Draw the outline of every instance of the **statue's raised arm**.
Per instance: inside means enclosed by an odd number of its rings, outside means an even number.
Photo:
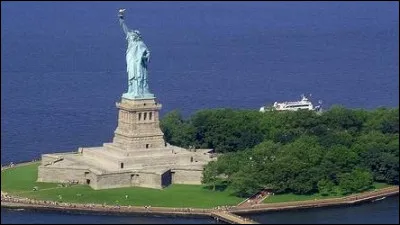
[[[120,24],[126,36],[128,32],[128,28],[126,24],[125,25],[124,16],[125,9],[120,9],[118,15]]]

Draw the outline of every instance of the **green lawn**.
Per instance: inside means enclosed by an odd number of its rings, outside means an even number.
[[[46,188],[52,188],[57,187],[57,184],[51,183],[40,183],[36,182],[37,177],[38,169],[37,169],[40,164],[39,162],[32,164],[21,166],[14,167],[1,172],[1,190],[11,193],[14,193],[24,191],[31,191],[34,186],[41,188],[39,189]]]
[[[394,185],[385,184],[387,183],[382,183],[374,182],[374,187],[375,189],[379,189],[393,186]]]
[[[264,200],[263,203],[274,203],[283,202],[298,201],[302,201],[318,199],[323,199],[334,198],[343,197],[343,195],[338,195],[322,196],[318,193],[310,195],[298,195],[290,193],[287,194],[271,195]],[[382,183],[374,182],[374,188],[377,189],[388,187],[393,186],[385,183]]]
[[[146,188],[134,187],[113,189],[95,190],[86,185],[76,185],[68,187],[59,187],[53,183],[36,183],[38,163],[31,165],[18,167],[6,170],[2,172],[1,181],[1,189],[11,194],[41,200],[50,200],[59,201],[60,194],[63,202],[108,204],[113,205],[117,204],[124,205],[134,205],[141,206],[146,205],[168,207],[189,207],[206,208],[224,205],[236,205],[244,199],[233,196],[229,190],[221,191],[212,191],[207,189],[202,185],[182,185],[174,184],[162,190]],[[34,186],[39,186],[39,191],[31,191]],[[128,194],[128,200],[124,197]]]

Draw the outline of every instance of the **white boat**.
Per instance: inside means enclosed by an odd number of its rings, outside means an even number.
[[[296,111],[300,109],[307,110],[320,111],[321,109],[321,105],[313,106],[312,102],[304,95],[301,95],[301,100],[299,101],[285,102],[278,103],[280,102],[276,102],[271,106],[262,106],[259,111],[261,112],[277,110],[278,111]],[[319,101],[319,104],[323,102]]]

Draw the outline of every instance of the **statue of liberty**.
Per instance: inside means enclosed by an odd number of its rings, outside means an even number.
[[[124,21],[124,13],[125,9],[120,9],[118,15],[120,24],[126,36],[128,44],[126,52],[126,58],[128,78],[128,91],[121,96],[125,98],[132,99],[154,98],[154,94],[151,94],[149,90],[147,81],[148,77],[148,65],[150,58],[150,52],[147,47],[144,43],[141,36],[140,32],[137,30],[130,30],[127,26]]]

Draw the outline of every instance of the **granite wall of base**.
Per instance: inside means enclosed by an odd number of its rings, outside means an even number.
[[[76,181],[82,184],[85,183],[85,173],[89,172],[88,171],[87,169],[73,169],[67,168],[47,167],[42,165],[38,167],[38,177],[37,181],[40,182],[64,183],[73,182],[71,181]]]
[[[161,181],[161,174],[154,173],[140,172],[129,172],[125,172],[115,173],[96,175],[93,180],[94,181],[90,180],[90,185],[94,190],[103,189],[117,188],[126,187],[145,187],[161,189],[162,188]]]
[[[198,170],[182,169],[173,169],[172,172],[172,183],[175,184],[201,184],[202,176],[202,170]]]

